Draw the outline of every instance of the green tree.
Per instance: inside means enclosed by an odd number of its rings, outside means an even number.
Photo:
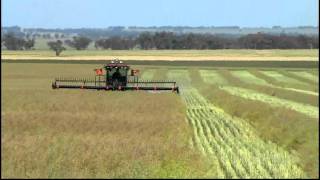
[[[13,34],[15,33],[7,33],[9,34],[5,34],[3,39],[3,43],[5,47],[9,50],[23,50],[24,44],[25,44],[25,40],[17,37]]]
[[[63,42],[60,40],[56,40],[58,41],[51,41],[47,43],[50,49],[55,51],[57,57],[58,56],[59,56],[62,51],[66,50],[65,46],[64,48],[63,46]]]
[[[24,46],[25,50],[29,50],[34,46],[35,42],[35,40],[33,39],[27,39],[24,44]]]
[[[72,40],[65,41],[65,43],[69,46],[74,48],[78,50],[82,50],[86,49],[91,42],[92,40],[86,37],[78,36],[78,37],[76,36],[72,38],[74,39]]]

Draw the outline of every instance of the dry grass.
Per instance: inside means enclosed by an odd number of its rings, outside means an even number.
[[[118,178],[133,177],[138,178],[153,177],[157,178],[180,177],[205,177],[205,173],[208,167],[205,160],[198,154],[189,148],[188,143],[191,132],[185,119],[185,108],[179,97],[173,93],[152,94],[144,92],[118,92],[67,90],[51,90],[50,83],[51,77],[57,75],[56,72],[69,76],[74,71],[87,69],[79,65],[2,64],[2,115],[1,135],[2,143],[2,162],[1,173],[3,178],[93,178],[97,177],[104,178]],[[91,67],[86,70],[90,71]]]

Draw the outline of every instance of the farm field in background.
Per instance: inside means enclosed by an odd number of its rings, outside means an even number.
[[[163,177],[260,178],[318,178],[319,170],[319,108],[318,69],[244,68],[202,68],[196,67],[180,68],[168,66],[133,66],[141,70],[140,79],[161,79],[176,80],[180,88],[180,96],[169,92],[160,93],[146,92],[115,92],[71,90],[51,90],[51,81],[58,76],[69,76],[89,77],[94,75],[92,70],[100,65],[74,64],[2,63],[2,143],[2,177]],[[92,56],[117,56],[121,59],[125,56],[174,56],[179,57],[190,56],[218,56],[222,55],[239,56],[243,53],[253,57],[260,53],[268,57],[289,56],[295,53],[318,59],[318,52],[309,50],[287,51],[273,50],[269,51],[237,50],[197,51],[117,51],[67,51],[63,57],[82,56],[85,52]],[[50,57],[51,51],[31,51],[17,52],[3,51],[2,56]]]
[[[11,51],[3,50],[1,54],[1,59],[43,59],[41,60],[49,59],[72,60],[110,60],[116,57],[118,57],[123,60],[187,60],[191,61],[204,60],[237,60],[241,61],[256,60],[280,61],[287,60],[294,60],[299,61],[308,60],[317,61],[319,56],[318,50],[299,49],[295,50],[279,50],[275,49],[269,50],[237,50],[233,49],[219,50],[92,50],[94,49],[80,51],[69,49],[61,53],[60,57],[56,57],[54,52],[49,50],[41,50],[19,51]]]

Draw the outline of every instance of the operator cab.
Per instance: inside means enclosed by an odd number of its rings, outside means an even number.
[[[113,60],[112,62],[108,64],[104,67],[106,71],[106,85],[115,89],[115,88],[119,88],[124,87],[127,85],[127,78],[128,72],[130,68],[129,66],[125,64],[121,61],[117,60]]]

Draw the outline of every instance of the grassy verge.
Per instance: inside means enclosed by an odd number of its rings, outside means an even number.
[[[318,178],[319,168],[319,156],[318,152],[319,146],[319,136],[318,138],[319,128],[318,119],[311,118],[292,110],[281,107],[272,107],[266,103],[253,100],[250,100],[235,96],[221,89],[216,85],[210,85],[203,82],[198,70],[192,70],[190,75],[193,85],[197,87],[204,96],[214,104],[220,107],[229,114],[248,121],[257,131],[261,137],[267,141],[272,141],[283,147],[292,153],[297,152],[301,160],[300,164],[311,178]]]

